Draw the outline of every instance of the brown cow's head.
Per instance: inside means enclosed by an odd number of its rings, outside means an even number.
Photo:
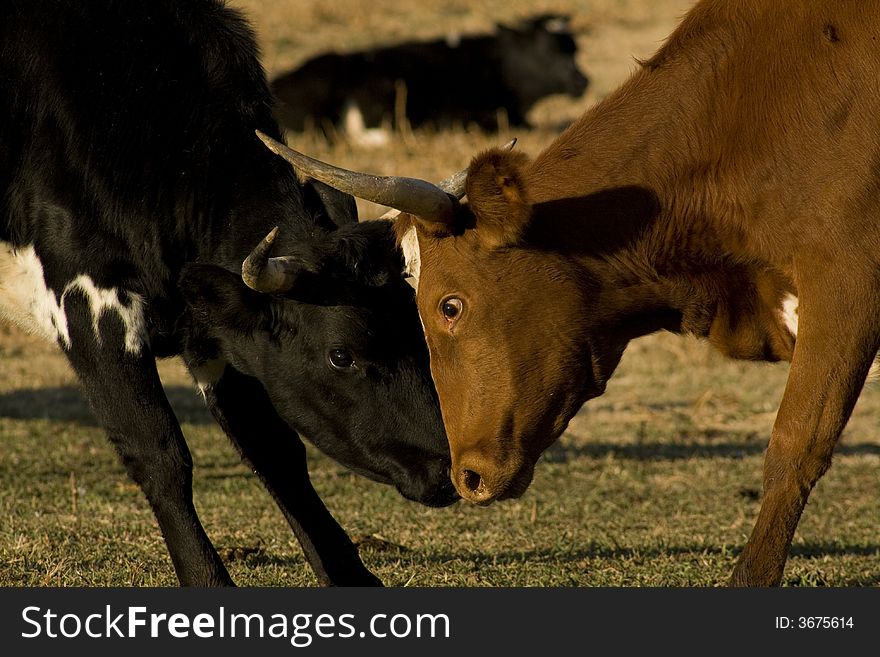
[[[453,483],[464,498],[480,504],[521,495],[532,481],[534,465],[543,451],[560,435],[585,400],[600,394],[622,351],[622,345],[597,345],[590,322],[593,299],[582,272],[568,256],[532,240],[531,222],[533,211],[524,174],[528,161],[524,155],[495,148],[473,159],[462,189],[443,188],[451,197],[417,201],[427,210],[406,211],[414,205],[404,191],[387,192],[394,179],[384,178],[378,188],[404,211],[397,219],[397,233],[405,247],[417,239],[416,261],[417,302],[429,348],[432,371],[451,448]],[[376,194],[338,178],[331,183],[350,193],[376,201]],[[455,200],[466,192],[468,203],[458,204]]]
[[[463,498],[480,503],[521,495],[531,482],[534,465],[540,455],[562,432],[587,395],[596,394],[584,362],[588,333],[589,299],[584,295],[577,267],[563,255],[533,248],[528,237],[532,209],[522,173],[527,163],[524,155],[495,150],[474,158],[465,183],[468,203],[456,207],[449,221],[436,221],[407,214],[398,219],[397,233],[403,240],[411,229],[416,231],[420,255],[417,302],[431,356],[431,367],[451,448],[453,481]]]

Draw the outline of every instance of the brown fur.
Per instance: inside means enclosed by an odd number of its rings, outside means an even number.
[[[477,233],[482,244],[487,248],[498,248],[517,244],[531,216],[531,207],[522,170],[527,161],[525,154],[498,149],[492,149],[474,158],[469,167],[465,193],[470,200],[474,218],[479,222]]]
[[[535,461],[587,399],[602,393],[628,341],[660,328],[700,336],[731,357],[792,361],[790,375],[766,454],[762,511],[732,575],[733,584],[778,585],[790,543],[811,488],[830,465],[834,444],[848,419],[880,340],[880,1],[704,0],[693,9],[663,47],[618,90],[586,114],[532,161],[490,153],[473,164],[461,231],[439,238],[420,229],[421,273],[418,301],[453,457],[453,479],[462,495],[478,503],[520,495],[530,482]],[[796,346],[781,317],[780,305],[787,293],[799,296],[800,329]],[[442,313],[443,300],[454,296],[463,302],[453,331]]]

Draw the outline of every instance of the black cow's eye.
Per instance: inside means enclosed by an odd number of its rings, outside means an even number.
[[[339,348],[330,349],[328,356],[330,363],[334,368],[341,369],[346,369],[354,366],[354,359],[351,353],[347,350]]]
[[[450,297],[443,301],[441,305],[441,310],[445,318],[450,322],[452,322],[458,318],[462,311],[463,305],[461,299],[454,297]]]

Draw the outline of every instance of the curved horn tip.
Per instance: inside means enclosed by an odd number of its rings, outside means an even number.
[[[254,272],[254,271],[246,266],[242,267],[241,277],[244,283],[252,290],[259,291],[258,286],[259,274]]]
[[[503,148],[507,150],[512,150],[517,142],[517,138],[515,136],[514,138],[506,144]]]
[[[264,133],[257,128],[255,131],[256,136],[262,141],[267,148],[277,155],[281,155],[281,154],[278,148],[279,144],[278,142]]]
[[[250,256],[242,262],[241,275],[242,279],[247,286],[260,292],[258,282],[265,266],[264,262],[256,263]]]
[[[266,291],[261,283],[262,278],[268,262],[268,255],[272,245],[279,231],[279,227],[275,226],[257,245],[242,263],[241,272],[242,279],[248,287],[258,291]]]

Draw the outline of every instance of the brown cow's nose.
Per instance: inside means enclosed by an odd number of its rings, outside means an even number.
[[[496,472],[480,453],[470,453],[462,456],[455,469],[454,483],[459,493],[465,500],[482,505],[489,504],[497,498],[503,489],[503,485],[499,485],[498,477],[492,475]]]
[[[467,468],[459,470],[456,486],[460,495],[465,499],[473,503],[484,505],[492,502],[496,496],[478,471]]]
[[[476,472],[465,469],[463,472],[463,482],[466,489],[472,492],[477,493],[485,489],[481,476]]]
[[[459,455],[453,454],[453,482],[459,494],[463,499],[479,505],[487,505],[496,500],[520,497],[528,487],[534,472],[533,465],[521,459],[514,458],[502,463],[498,463],[481,451],[471,450]]]

